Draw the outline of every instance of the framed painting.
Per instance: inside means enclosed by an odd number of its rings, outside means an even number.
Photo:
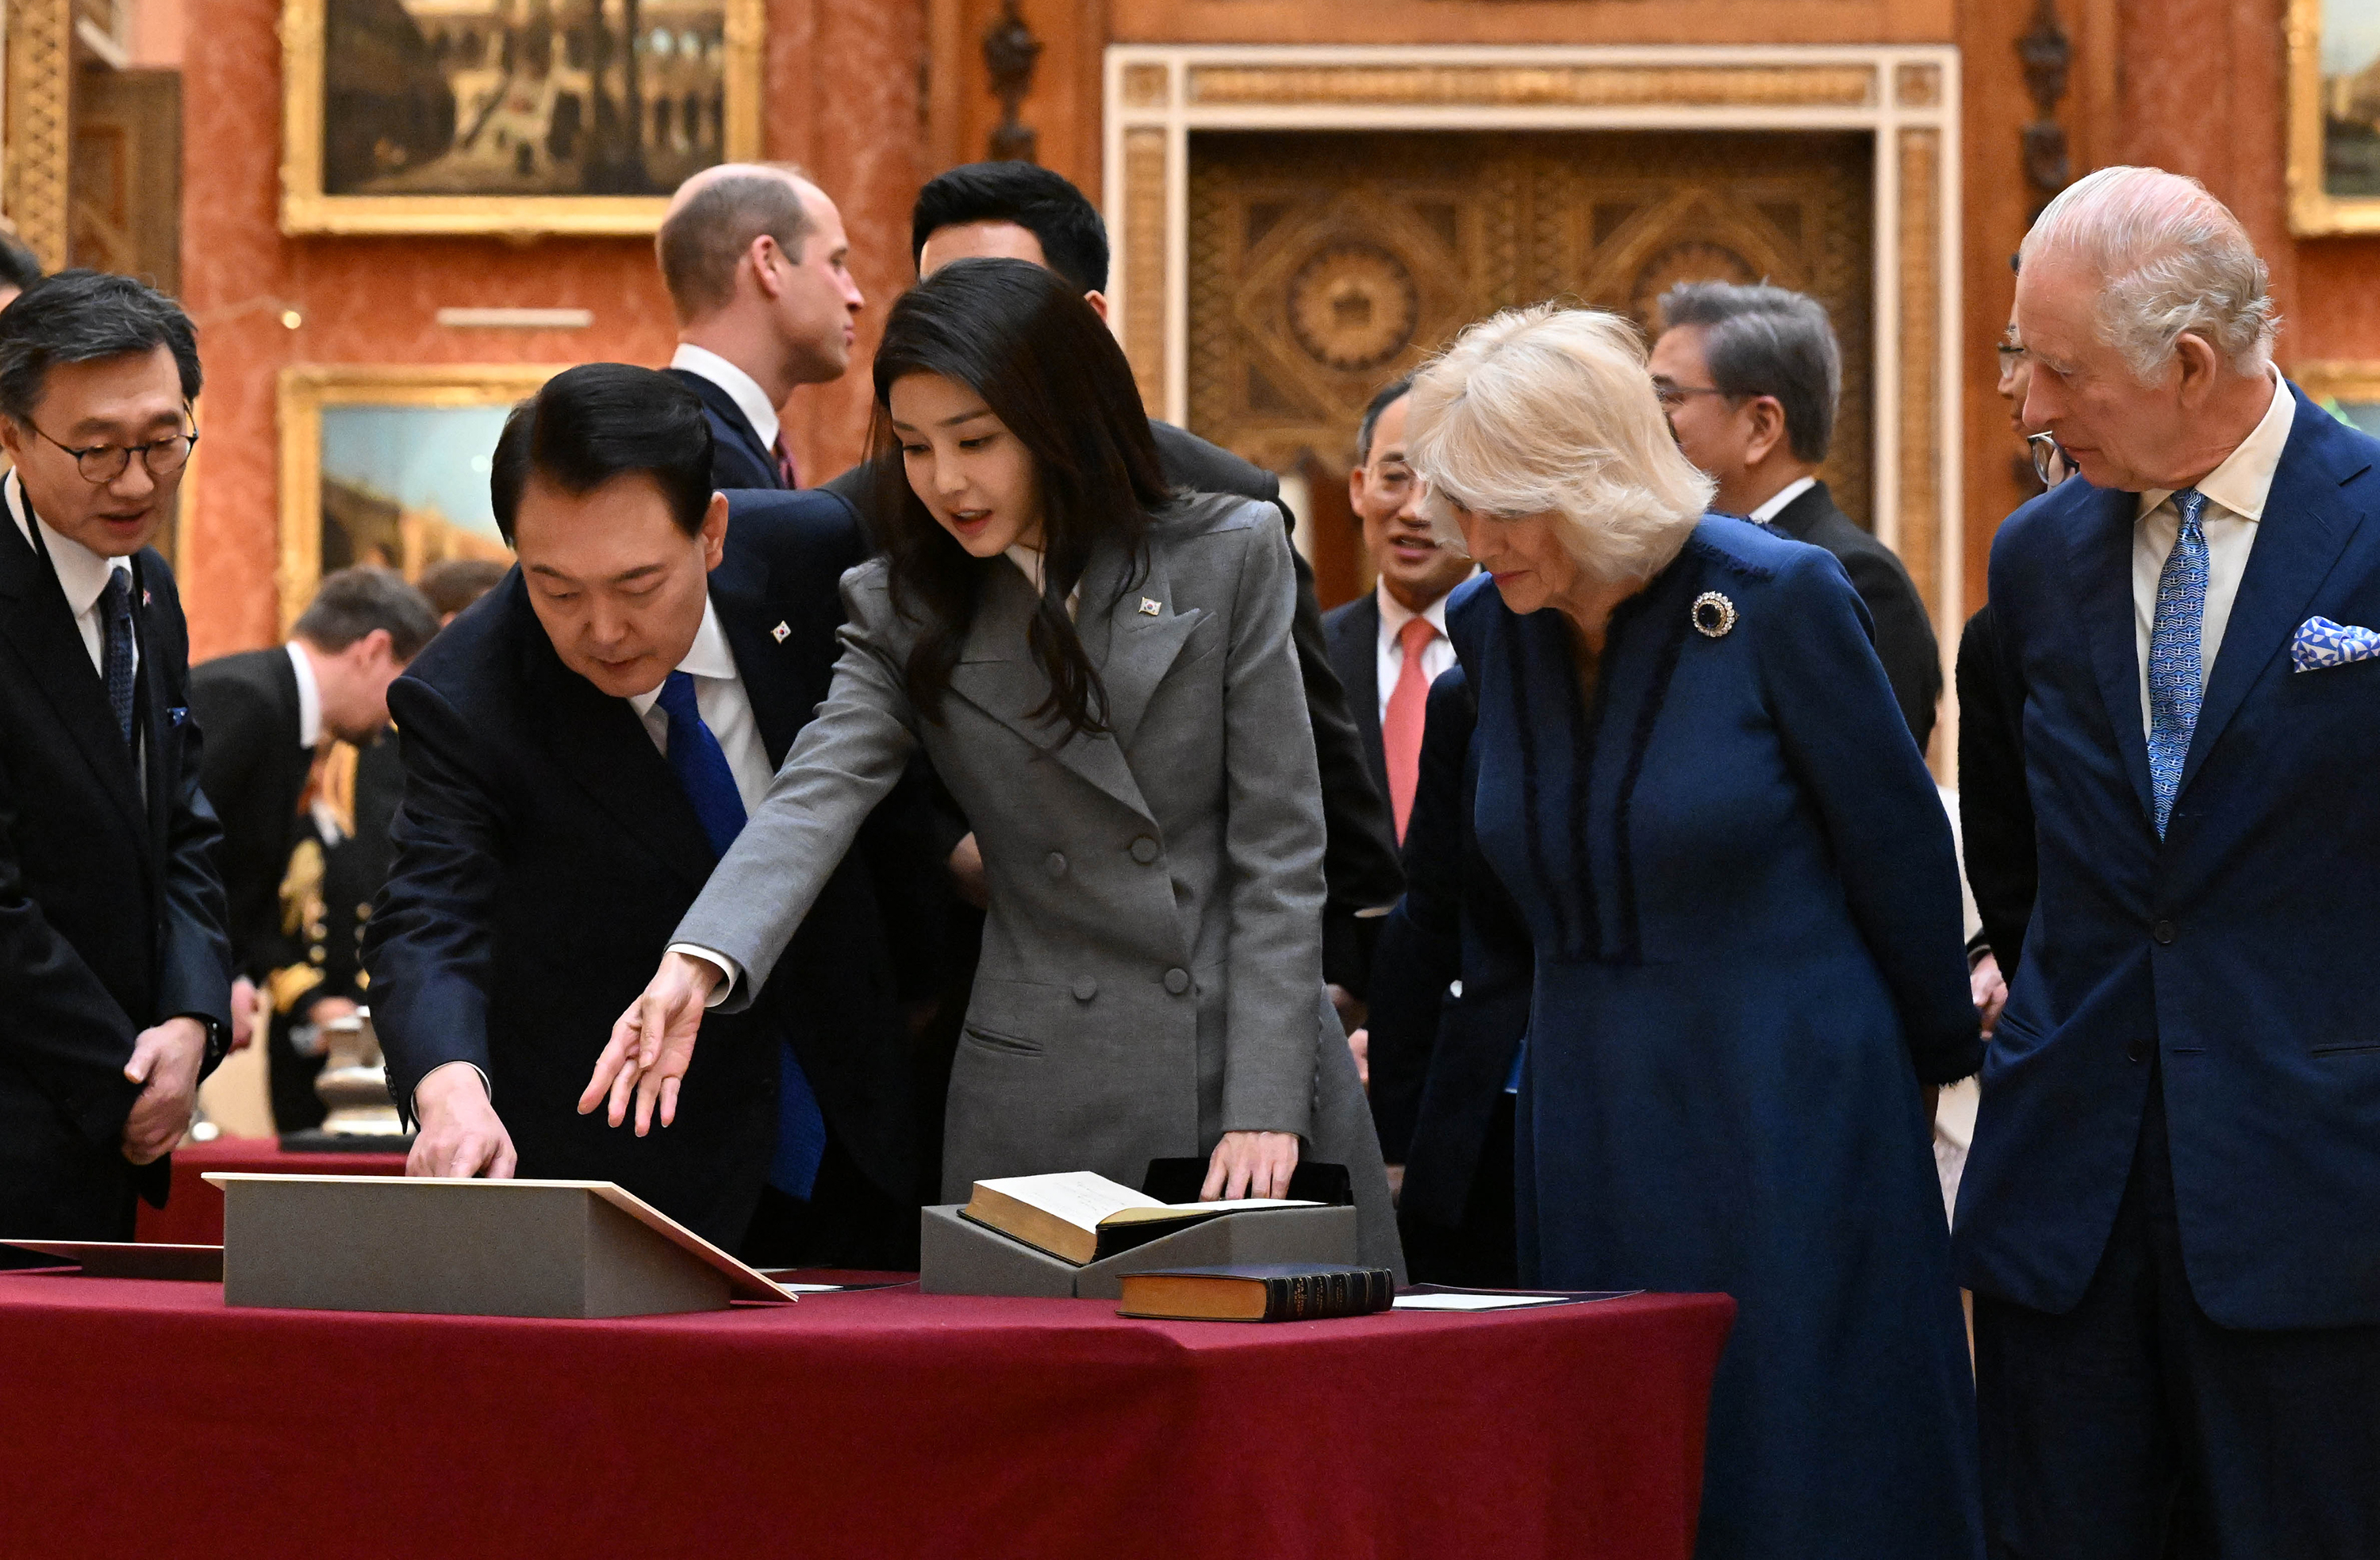
[[[2298,364],[2289,375],[2315,402],[2341,420],[2380,438],[2380,361],[2310,361]]]
[[[281,453],[278,597],[284,634],[308,603],[323,572],[358,563],[391,567],[414,579],[430,564],[455,557],[511,559],[495,524],[488,482],[495,444],[509,409],[568,364],[427,367],[301,366],[283,370],[277,392]]]
[[[2289,183],[2290,228],[2301,235],[2380,232],[2380,0],[2289,0]]]
[[[655,231],[670,193],[686,177],[723,161],[753,161],[760,154],[762,40],[766,0],[563,0],[526,6],[503,0],[285,0],[283,230],[295,234],[638,235]]]

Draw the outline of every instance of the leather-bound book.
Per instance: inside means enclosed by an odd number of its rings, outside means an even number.
[[[1386,1269],[1325,1264],[1254,1264],[1157,1271],[1123,1276],[1121,1315],[1154,1319],[1257,1322],[1304,1321],[1363,1315],[1390,1310],[1393,1297],[1391,1274]]]
[[[1072,1172],[977,1181],[960,1216],[997,1230],[1058,1258],[1079,1265],[1111,1257],[1196,1223],[1230,1214],[1265,1210],[1318,1206],[1308,1200],[1255,1199],[1167,1204],[1090,1172]]]

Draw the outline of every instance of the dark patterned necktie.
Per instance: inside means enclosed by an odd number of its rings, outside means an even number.
[[[771,446],[777,472],[783,487],[789,491],[797,489],[798,483],[795,464],[785,445],[781,432]]]
[[[694,676],[681,669],[668,675],[656,702],[667,716],[667,760],[717,854],[723,856],[747,823],[747,813],[722,748],[700,715]],[[781,1075],[777,1136],[767,1183],[789,1196],[807,1200],[813,1191],[827,1137],[822,1112],[789,1040],[781,1039]]]
[[[2179,520],[2175,542],[2162,568],[2155,603],[2147,678],[2151,716],[2148,744],[2156,833],[2165,836],[2203,700],[2202,636],[2210,574],[2208,548],[2201,522],[2207,498],[2193,488],[2172,494]]]
[[[135,683],[133,627],[129,603],[129,579],[125,570],[112,568],[98,602],[103,640],[103,676],[120,733],[128,747],[132,744]]]

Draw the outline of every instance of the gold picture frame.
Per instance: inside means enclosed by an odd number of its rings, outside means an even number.
[[[281,371],[277,389],[280,466],[279,557],[275,581],[284,636],[310,600],[324,568],[327,530],[347,545],[336,563],[379,561],[414,578],[429,563],[454,556],[508,557],[489,518],[447,514],[421,498],[485,482],[486,463],[504,414],[570,364],[295,366]],[[333,515],[334,506],[369,513],[375,539],[369,546],[355,539],[364,528],[352,514]],[[385,414],[359,423],[349,415],[353,408]],[[440,412],[457,413],[452,429],[441,429]],[[339,436],[326,457],[325,429]]]
[[[2318,360],[2298,363],[2289,377],[2322,408],[2363,431],[2380,436],[2380,360]]]
[[[632,95],[634,131],[624,129],[608,96],[607,66],[588,66],[577,29],[546,23],[537,41],[522,42],[532,30],[493,27],[499,9],[492,4],[484,15],[437,8],[443,24],[434,50],[419,37],[404,59],[391,63],[377,47],[343,49],[343,66],[377,81],[409,67],[432,101],[388,125],[397,135],[382,135],[342,104],[343,152],[370,135],[370,154],[393,165],[388,179],[425,178],[438,156],[413,166],[405,160],[436,143],[443,123],[444,156],[484,155],[478,136],[520,153],[520,167],[503,171],[498,183],[532,180],[540,150],[584,142],[591,158],[607,133],[625,135],[632,158],[641,159],[646,121],[674,113],[674,99]],[[481,192],[359,193],[338,188],[356,158],[331,155],[327,140],[329,10],[343,0],[285,0],[282,24],[285,99],[281,226],[289,235],[492,235],[520,240],[552,235],[640,236],[657,231],[669,191],[640,194]],[[763,43],[767,0],[581,0],[563,14],[608,36],[611,11],[638,18],[637,42],[698,35],[672,32],[657,21],[678,12],[718,23],[718,34],[699,33],[698,55],[718,49],[719,91],[699,110],[691,91],[683,101],[686,140],[670,160],[688,166],[653,171],[672,184],[699,165],[756,160],[761,155]],[[499,109],[460,100],[450,89],[470,76],[488,104],[511,97],[516,55],[540,50],[549,70],[535,90],[545,101],[520,108],[533,135],[514,138],[503,125],[488,128]],[[557,86],[565,61],[595,82],[596,109],[585,109],[586,95]],[[480,63],[466,70],[458,62],[467,47]],[[504,62],[503,73],[483,65],[491,55]],[[638,46],[638,58],[668,57]],[[564,125],[563,97],[576,105]],[[392,91],[382,100],[394,109],[401,95]]]
[[[2286,30],[2288,60],[2288,183],[2289,225],[2294,233],[2304,236],[2380,233],[2380,52],[2350,75],[2325,76],[2324,57],[2325,11],[2329,6],[2356,4],[2380,11],[2380,0],[2289,0]],[[2350,156],[2367,169],[2372,193],[2341,195],[2333,191],[2331,177],[2333,162]],[[2353,123],[2353,144],[2332,144],[2341,127]],[[2374,15],[2373,32],[2380,35],[2380,15]]]

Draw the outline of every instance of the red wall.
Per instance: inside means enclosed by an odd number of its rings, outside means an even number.
[[[279,551],[275,377],[288,364],[625,360],[662,364],[674,343],[674,325],[647,239],[555,238],[522,245],[497,239],[285,238],[278,229],[281,81],[277,0],[188,0],[184,67],[183,294],[198,327],[207,375],[201,452],[194,470],[195,511],[181,561],[194,660],[273,642],[278,634],[273,577]],[[863,435],[868,391],[865,367],[884,307],[910,277],[906,214],[920,176],[917,93],[925,0],[771,0],[765,88],[767,155],[803,163],[839,203],[854,244],[853,268],[868,298],[854,371],[838,384],[798,391],[787,436],[805,472],[832,475],[855,459]],[[559,332],[456,330],[436,324],[437,309],[458,306],[576,307],[594,312],[591,328]]]

